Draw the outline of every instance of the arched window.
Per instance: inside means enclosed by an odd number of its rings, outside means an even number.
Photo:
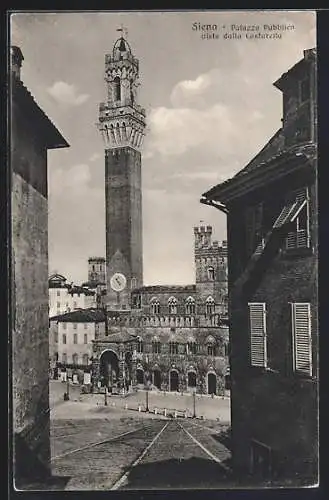
[[[62,362],[63,364],[67,364],[67,355],[68,354],[64,353],[62,355]]]
[[[115,77],[113,82],[114,94],[114,100],[116,101],[120,101],[121,99],[121,82],[119,77]]]
[[[187,354],[196,354],[197,352],[197,346],[196,342],[194,338],[190,338],[188,339],[187,348]]]
[[[195,313],[195,301],[192,297],[188,297],[186,301],[185,306],[186,314],[189,315],[194,315]]]
[[[132,79],[130,81],[130,94],[131,104],[134,104],[135,99],[134,92],[134,86],[133,88],[134,83]]]
[[[76,353],[72,355],[72,361],[73,365],[77,365],[78,363],[78,356]]]
[[[208,315],[212,315],[215,311],[215,302],[213,298],[214,297],[209,296],[206,301],[206,314]]]
[[[83,357],[83,365],[88,365],[88,363],[89,359],[88,354],[84,354]]]
[[[144,348],[143,350],[144,345],[143,347],[143,342],[141,338],[138,338],[137,347],[137,352],[139,353],[143,353]]]
[[[168,300],[169,315],[170,314],[177,314],[177,302],[176,298],[172,297]]]
[[[214,281],[215,277],[215,272],[213,267],[209,267],[207,271],[208,280],[210,281]]]
[[[206,344],[207,342],[207,355],[210,356],[216,356],[216,342],[214,338],[215,337],[209,336],[207,339]]]
[[[157,298],[153,298],[151,301],[151,310],[152,314],[156,314],[156,315],[160,314],[160,303],[158,299]]]
[[[155,354],[160,354],[161,352],[161,344],[157,337],[154,337],[152,341],[152,352]]]
[[[169,352],[171,355],[176,354],[178,354],[178,343],[174,341],[170,341],[169,344]]]

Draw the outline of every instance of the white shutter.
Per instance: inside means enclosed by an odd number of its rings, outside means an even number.
[[[294,371],[312,376],[312,354],[311,331],[311,318],[310,303],[292,303],[292,320],[293,342]]]
[[[250,347],[251,365],[254,366],[267,367],[267,357],[266,334],[266,307],[265,303],[249,303],[250,333]]]

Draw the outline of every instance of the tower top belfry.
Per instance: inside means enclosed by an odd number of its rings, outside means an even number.
[[[133,54],[130,46],[125,37],[121,36],[114,43],[111,53],[105,55],[105,72],[106,94],[106,101],[101,103],[99,107],[99,119],[98,126],[103,138],[105,149],[121,148],[127,146],[140,151],[143,141],[145,126],[145,109],[141,107],[138,103],[139,71],[139,61]],[[120,27],[118,31],[126,32],[126,28]]]

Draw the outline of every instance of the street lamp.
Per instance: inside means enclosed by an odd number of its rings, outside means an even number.
[[[67,374],[66,381],[67,379],[66,389],[66,393],[64,395],[64,400],[67,401],[70,399],[69,396],[69,380],[67,370],[66,372],[66,376]]]
[[[192,418],[196,418],[196,388],[193,388],[193,393],[192,391],[193,397],[193,413]]]
[[[149,412],[149,405],[148,407],[149,401],[149,391],[150,383],[149,377],[150,375],[148,371],[147,370],[144,374],[144,384],[146,392],[146,412]]]

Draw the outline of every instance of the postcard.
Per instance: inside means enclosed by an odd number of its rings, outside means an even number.
[[[10,16],[10,61],[8,72],[10,105],[11,241],[11,338],[13,450],[13,487],[17,490],[97,491],[102,490],[206,490],[314,487],[319,484],[317,267],[318,261],[317,180],[317,84],[316,12],[310,10],[210,11],[11,11]]]

